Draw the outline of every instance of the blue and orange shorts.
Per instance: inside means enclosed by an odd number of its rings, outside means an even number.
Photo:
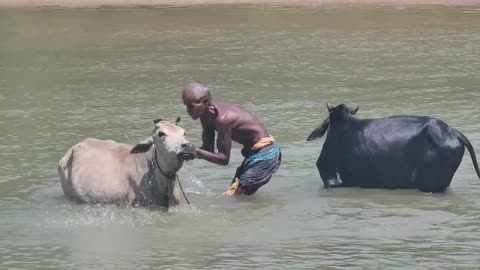
[[[279,144],[274,141],[271,144],[259,149],[247,151],[243,150],[241,151],[245,158],[240,167],[238,166],[234,179],[238,179],[243,194],[250,195],[254,193],[262,186],[268,183],[273,175],[278,169],[281,163],[281,153]]]

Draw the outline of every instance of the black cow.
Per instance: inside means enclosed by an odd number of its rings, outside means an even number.
[[[351,187],[401,189],[411,189],[416,188],[424,192],[443,192],[448,188],[455,173],[462,160],[465,147],[469,150],[478,178],[480,173],[473,147],[467,138],[459,131],[449,126],[441,120],[425,116],[396,116],[374,119],[358,119],[352,116],[358,111],[358,107],[352,109],[342,104],[335,107],[327,105],[329,116],[320,127],[314,130],[307,140],[311,140],[321,137],[329,130],[320,155],[316,164],[325,187]]]

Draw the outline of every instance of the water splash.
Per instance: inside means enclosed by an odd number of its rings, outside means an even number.
[[[210,190],[202,181],[192,174],[189,172],[192,170],[192,166],[185,162],[182,168],[179,172],[179,178],[186,193],[190,193],[202,195],[211,196],[212,196],[216,194]]]

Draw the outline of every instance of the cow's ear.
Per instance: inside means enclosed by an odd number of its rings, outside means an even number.
[[[163,120],[160,118],[157,119],[155,119],[153,120],[154,124],[156,124],[161,121]]]
[[[314,131],[313,130],[309,136],[308,135],[307,141],[310,141],[323,137],[327,131],[329,127],[330,123],[330,119],[328,116],[319,127],[317,127]]]
[[[134,154],[137,153],[142,153],[146,152],[150,149],[153,144],[153,139],[151,136],[143,141],[138,143],[131,149],[130,153]]]
[[[350,109],[351,113],[351,115],[355,115],[358,111],[359,110],[359,106],[357,104],[356,106]]]

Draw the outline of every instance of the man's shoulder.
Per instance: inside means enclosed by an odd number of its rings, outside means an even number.
[[[220,101],[213,104],[217,109],[218,115],[215,121],[218,128],[219,125],[224,126],[238,125],[239,123],[246,122],[252,123],[258,121],[257,117],[247,109],[237,104],[229,102],[222,102]]]
[[[218,101],[214,103],[215,105],[225,108],[241,108],[243,107],[238,104],[232,102],[222,101]]]
[[[240,105],[235,103],[229,102],[225,102],[221,101],[216,103],[217,108],[220,109],[221,112],[230,115],[234,115],[240,113],[250,113],[247,109]]]

